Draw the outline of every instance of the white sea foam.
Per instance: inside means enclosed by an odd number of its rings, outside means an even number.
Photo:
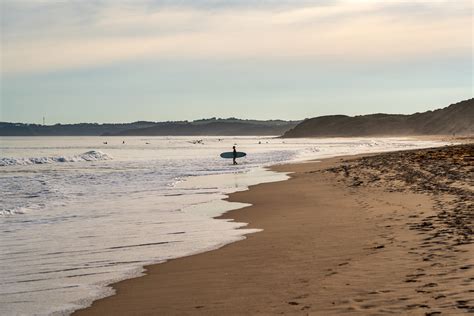
[[[94,161],[109,160],[113,159],[111,156],[101,151],[92,150],[79,155],[71,156],[54,156],[44,157],[22,158],[10,158],[6,157],[4,158],[0,158],[0,167],[9,166],[27,165],[42,164],[60,163],[69,162]]]
[[[98,137],[0,138],[0,153],[13,159],[0,170],[0,247],[0,304],[3,315],[42,315],[64,313],[86,306],[93,300],[112,292],[105,286],[114,281],[136,275],[144,265],[218,248],[228,243],[243,239],[245,234],[258,231],[240,228],[246,224],[213,218],[227,210],[244,205],[221,201],[228,193],[246,189],[248,185],[285,179],[285,175],[265,171],[261,167],[275,164],[341,155],[434,146],[440,144],[399,139],[282,139],[255,137],[206,137],[197,145],[188,137],[131,137],[103,143],[105,139]],[[249,153],[236,167],[231,161],[219,158],[220,153],[229,150],[236,142],[238,150]],[[59,163],[78,161],[84,163]]]
[[[13,215],[24,214],[26,213],[26,209],[22,207],[15,209],[4,209],[0,210],[0,216],[8,216]]]

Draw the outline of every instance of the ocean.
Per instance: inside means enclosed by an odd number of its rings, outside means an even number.
[[[344,155],[438,146],[442,143],[395,138],[380,138],[282,139],[271,137],[12,137],[2,137],[0,144],[0,315],[63,315],[90,304],[94,300],[114,293],[108,285],[116,281],[140,275],[145,265],[215,249],[229,243],[244,239],[246,234],[259,232],[259,229],[245,229],[246,224],[214,218],[224,212],[246,206],[242,203],[231,203],[222,200],[228,193],[246,189],[251,185],[288,179],[288,175],[269,171],[265,168],[271,165]],[[232,150],[233,145],[248,155],[238,160],[239,164],[234,166],[231,159],[220,159],[219,153]]]

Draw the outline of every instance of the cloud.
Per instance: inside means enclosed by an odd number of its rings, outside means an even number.
[[[190,59],[281,58],[306,58],[337,62],[342,60],[361,62],[417,58],[434,54],[451,55],[471,53],[471,35],[472,6],[470,1],[447,2],[443,1],[414,1],[410,3],[350,0],[342,1],[263,1],[257,6],[252,5],[252,1],[137,1],[131,2],[109,1],[4,1],[2,7],[2,72],[7,73],[43,72],[82,67],[91,67],[114,63],[145,59],[176,58]]]

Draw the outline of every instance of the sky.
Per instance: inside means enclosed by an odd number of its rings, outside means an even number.
[[[132,0],[0,0],[1,53],[0,86],[0,121],[38,123],[45,117],[47,124],[89,122],[114,122],[186,120],[214,117],[230,117],[264,119],[299,119],[332,114],[358,115],[372,113],[411,113],[431,110],[473,97],[473,6],[471,0],[432,1],[328,0],[307,1],[303,0]]]

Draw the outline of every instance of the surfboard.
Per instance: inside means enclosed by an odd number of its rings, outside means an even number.
[[[233,152],[223,152],[225,153],[221,153],[220,156],[221,158],[232,159],[234,156]],[[240,158],[246,156],[246,153],[244,152],[237,152],[236,154],[236,158]]]

